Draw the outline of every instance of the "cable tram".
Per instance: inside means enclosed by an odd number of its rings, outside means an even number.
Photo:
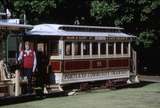
[[[68,85],[77,84],[81,84],[93,82],[104,82],[108,85],[111,83],[122,84],[118,82],[126,83],[132,76],[137,74],[134,72],[133,67],[136,67],[132,55],[132,49],[131,42],[135,41],[136,36],[125,34],[127,33],[122,32],[123,28],[115,27],[90,26],[72,25],[48,24],[41,24],[39,25],[35,25],[33,29],[27,32],[27,35],[23,36],[24,41],[28,41],[32,42],[32,46],[36,49],[35,50],[39,48],[43,50],[49,59],[49,63],[51,67],[50,81],[55,85],[59,85],[59,88]]]

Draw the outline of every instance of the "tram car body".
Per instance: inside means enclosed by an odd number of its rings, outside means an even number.
[[[126,81],[131,78],[132,68],[132,62],[131,51],[132,47],[131,46],[131,42],[135,40],[135,36],[126,34],[127,33],[122,32],[123,28],[115,27],[91,26],[71,25],[49,24],[41,24],[37,25],[24,36],[24,40],[29,40],[36,44],[37,47],[41,47],[46,53],[49,57],[49,60],[54,78],[50,80],[54,80],[55,84],[62,85],[77,83],[89,82],[104,81]]]

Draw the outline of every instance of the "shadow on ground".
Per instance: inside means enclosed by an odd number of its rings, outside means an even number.
[[[53,93],[41,96],[38,96],[34,94],[35,95],[26,95],[18,96],[14,97],[16,96],[1,97],[0,98],[0,107],[2,105],[6,105],[15,104],[27,102],[31,101],[35,101],[42,100],[46,98],[50,98],[57,97],[66,96],[66,93],[64,92],[56,92],[58,93]]]
[[[127,88],[140,88],[154,83],[155,82],[151,82],[141,81],[140,83],[136,83],[122,86],[123,87],[117,87],[113,89],[115,90]]]
[[[63,96],[68,96],[66,95],[67,93],[65,92],[59,92],[61,93],[56,93],[48,94],[43,96],[31,95],[26,95],[14,97],[6,97],[2,98],[1,96],[0,101],[0,105],[4,105],[15,104],[27,102],[32,101],[42,100],[48,98],[58,97]],[[114,88],[113,90],[117,90],[127,88],[140,88],[154,83],[150,82],[139,82],[141,83],[137,83],[128,85],[121,87]],[[94,92],[94,90],[90,90],[88,91],[84,91],[87,92]]]

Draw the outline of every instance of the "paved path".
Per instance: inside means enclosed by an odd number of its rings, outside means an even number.
[[[154,76],[144,75],[140,75],[139,77],[140,81],[144,81],[155,82],[159,82],[160,84],[160,76]]]
[[[61,97],[51,98],[45,98],[41,100],[39,100],[28,102],[16,104],[1,106],[0,107],[1,108],[160,108],[160,83],[149,83],[140,87],[130,88],[115,90],[102,89],[100,90],[92,90],[88,92],[78,92],[78,95]]]

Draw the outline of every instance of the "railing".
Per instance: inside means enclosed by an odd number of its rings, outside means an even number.
[[[4,13],[0,13],[0,16],[6,16],[8,14]]]

